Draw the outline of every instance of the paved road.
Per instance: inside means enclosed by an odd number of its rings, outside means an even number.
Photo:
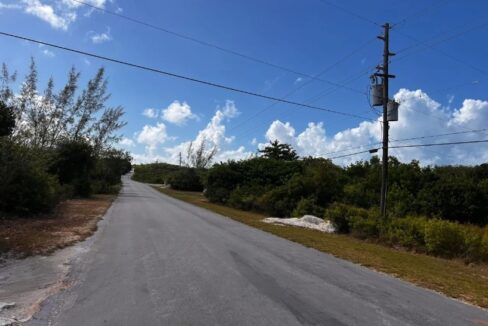
[[[78,325],[348,325],[488,325],[488,313],[484,311],[412,285],[243,225],[221,216],[162,195],[146,185],[125,179],[122,193],[107,214],[104,223],[90,245],[90,249],[80,261],[74,263],[70,289],[48,301],[31,324]]]

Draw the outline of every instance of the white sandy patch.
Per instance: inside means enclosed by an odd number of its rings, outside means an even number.
[[[75,246],[68,247],[58,251],[49,256],[33,256],[22,259],[8,261],[0,267],[0,326],[7,325],[17,325],[29,320],[33,314],[38,311],[42,302],[48,297],[66,287],[64,280],[70,268],[70,261],[85,251],[79,244]]]
[[[322,219],[312,215],[305,215],[300,218],[273,218],[271,217],[263,219],[263,222],[268,223],[280,225],[288,225],[302,227],[317,230],[322,232],[331,233],[335,232],[335,229],[331,222]]]

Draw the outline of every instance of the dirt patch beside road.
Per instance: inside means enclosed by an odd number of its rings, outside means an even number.
[[[75,243],[84,240],[93,234],[97,229],[97,225],[108,209],[116,196],[112,195],[99,195],[89,199],[76,199],[68,200],[60,204],[52,214],[30,218],[20,218],[13,220],[0,220],[0,259],[0,288],[0,310],[0,325],[17,325],[28,320],[40,307],[41,302],[51,295],[58,292],[67,287],[66,280],[72,261],[81,255],[87,249],[82,245],[70,246]]]
[[[65,201],[58,206],[53,213],[45,216],[30,218],[22,218],[7,220],[0,220],[0,256],[22,257],[39,254],[48,254],[57,249],[61,249],[74,243],[83,240],[94,233],[97,228],[97,223],[103,216],[111,204],[115,196],[111,195],[98,195],[88,199],[73,199]]]

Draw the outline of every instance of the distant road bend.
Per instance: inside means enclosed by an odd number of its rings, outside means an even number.
[[[36,325],[208,325],[418,325],[488,325],[488,312],[345,261],[247,226],[213,213],[170,198],[141,183],[135,182],[125,177],[123,190],[107,214],[104,222],[83,258],[73,264],[72,287],[49,299],[42,309],[29,324]]]

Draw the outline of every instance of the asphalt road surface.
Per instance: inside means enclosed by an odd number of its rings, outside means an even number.
[[[73,263],[69,289],[49,299],[42,309],[29,324],[34,325],[217,325],[417,325],[488,325],[488,312],[404,282],[241,224],[224,217],[165,196],[146,185],[125,178],[122,192],[107,214],[103,223],[83,257]]]

